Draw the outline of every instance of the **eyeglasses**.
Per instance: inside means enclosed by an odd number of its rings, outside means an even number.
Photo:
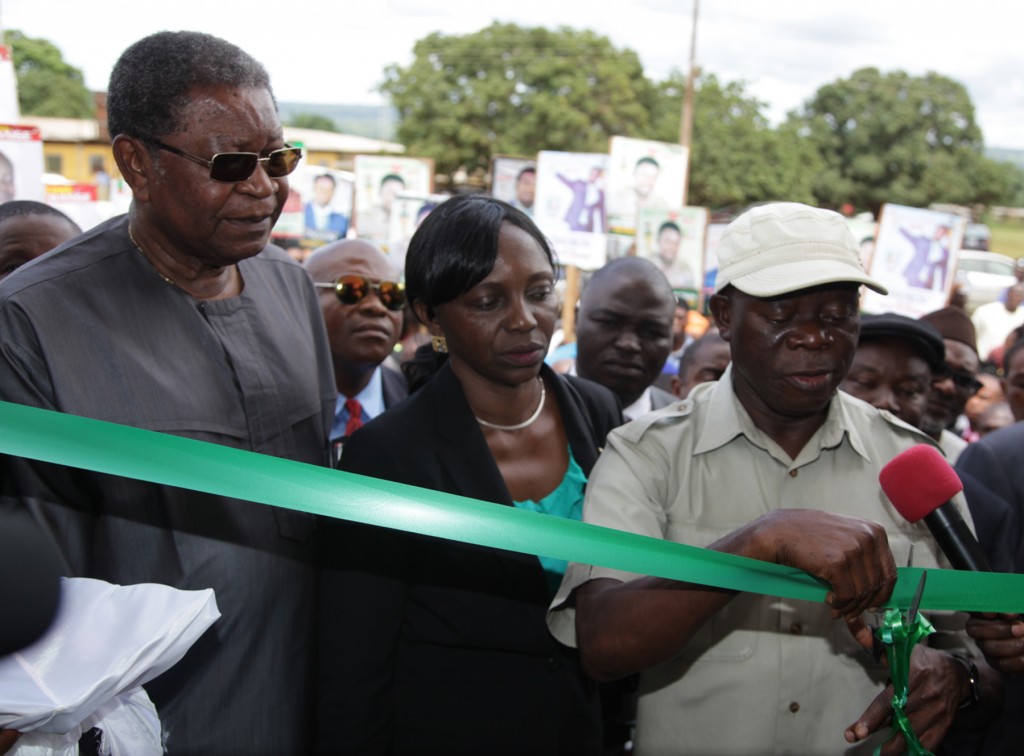
[[[952,380],[957,390],[968,395],[972,396],[980,390],[983,384],[976,378],[974,374],[968,371],[960,369],[954,369],[944,366],[942,369],[934,374],[934,380],[938,381],[948,378]]]
[[[401,310],[406,302],[405,284],[401,282],[384,280],[376,281],[365,277],[353,275],[340,276],[334,283],[316,282],[315,287],[325,289],[333,289],[338,300],[344,304],[351,305],[359,302],[369,295],[370,291],[375,291],[381,302],[389,309],[395,311]]]
[[[217,153],[209,160],[195,156],[157,140],[149,139],[150,143],[159,148],[209,168],[209,176],[212,180],[225,183],[236,183],[248,180],[261,163],[270,178],[281,178],[293,172],[302,156],[301,148],[287,146],[272,152],[264,158],[257,153],[247,152],[235,152]]]

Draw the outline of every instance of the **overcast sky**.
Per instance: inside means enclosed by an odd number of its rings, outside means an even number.
[[[122,50],[134,40],[160,29],[196,29],[224,37],[247,50],[267,65],[278,100],[329,103],[381,103],[383,98],[374,91],[388,63],[409,64],[413,42],[433,31],[465,35],[498,20],[533,26],[589,28],[638,53],[650,78],[662,78],[673,68],[688,68],[693,0],[516,0],[500,3],[471,0],[311,0],[228,2],[217,0],[177,0],[167,4],[138,0],[0,0],[0,26],[54,42],[71,64],[83,70],[89,89],[105,90],[111,67]],[[901,0],[862,0],[853,4],[812,0],[703,0],[697,30],[697,63],[724,81],[744,80],[750,93],[768,104],[767,114],[775,124],[810,97],[817,88],[867,66],[920,74],[933,70],[962,82],[969,90],[988,147],[1024,148],[1024,3],[990,0],[964,2]]]

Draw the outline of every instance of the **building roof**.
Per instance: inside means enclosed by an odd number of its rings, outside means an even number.
[[[362,154],[387,153],[400,154],[405,152],[405,148],[402,144],[355,135],[310,129],[285,126],[284,131],[285,139],[290,143],[301,142],[307,151],[311,150],[349,154]]]
[[[401,154],[405,152],[405,147],[397,143],[348,134],[284,126],[285,139],[290,143],[301,142],[307,151],[311,150],[344,154],[367,154],[384,153]],[[23,125],[31,125],[39,128],[41,137],[44,142],[90,142],[105,141],[105,136],[101,135],[100,123],[94,119],[79,119],[30,116],[22,116],[19,122]]]

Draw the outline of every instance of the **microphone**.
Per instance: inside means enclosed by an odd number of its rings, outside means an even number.
[[[879,479],[882,488],[901,516],[913,524],[923,519],[942,551],[955,569],[970,571],[992,571],[976,539],[950,499],[963,490],[962,482],[941,454],[933,446],[921,444],[904,451],[892,459],[880,472]]]

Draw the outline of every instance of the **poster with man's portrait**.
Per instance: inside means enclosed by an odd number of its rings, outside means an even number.
[[[355,210],[354,221],[357,237],[371,240],[387,252],[391,215],[395,198],[400,194],[430,194],[433,190],[434,165],[432,160],[423,158],[357,155],[354,160],[355,176]]]
[[[536,161],[532,159],[497,156],[492,159],[490,195],[508,203],[533,217],[536,192]]]
[[[45,190],[43,179],[43,147],[39,128],[32,126],[0,124],[0,203],[14,199],[25,200],[44,201]]]
[[[301,259],[320,246],[346,237],[350,228],[353,209],[355,174],[350,172],[301,163],[289,177],[289,196],[273,232],[274,241],[289,249],[300,248],[296,256]]]
[[[600,268],[606,260],[606,176],[608,156],[603,154],[542,151],[537,160],[537,187],[534,214],[534,220],[553,244],[559,263],[589,270]]]
[[[638,213],[645,208],[664,210],[681,207],[683,200],[683,190],[688,161],[688,150],[681,145],[616,136],[610,139],[608,176],[609,192],[607,209],[610,231],[619,234],[633,234],[637,228]]]
[[[636,255],[652,261],[663,271],[674,289],[690,291],[697,295],[700,291],[704,267],[705,233],[708,222],[708,210],[698,207],[686,207],[662,210],[648,207],[639,210],[636,234]]]
[[[439,205],[449,198],[449,196],[436,194],[429,195],[401,194],[395,198],[391,213],[388,243],[386,253],[398,273],[404,270],[406,253],[412,236],[426,217]]]
[[[864,311],[873,313],[889,311],[916,318],[945,306],[953,283],[956,258],[966,225],[966,219],[957,214],[889,204],[885,204],[881,213],[873,252],[867,266],[868,273],[888,288],[890,295],[884,296],[867,289],[861,306]]]

